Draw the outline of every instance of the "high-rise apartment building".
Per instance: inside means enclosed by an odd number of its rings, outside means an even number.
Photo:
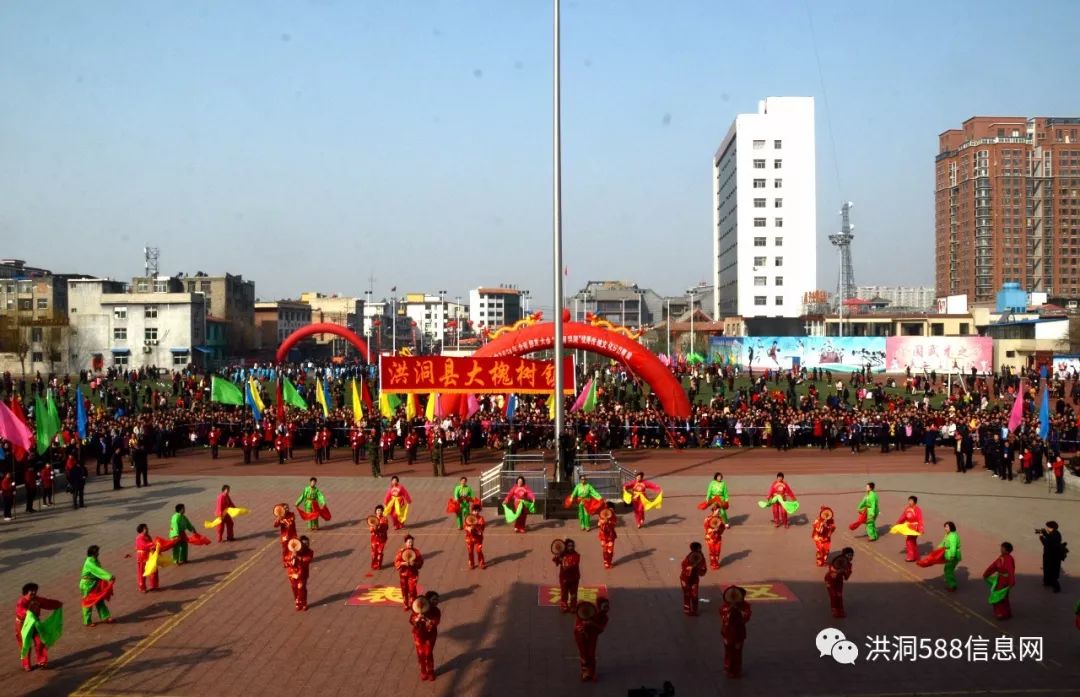
[[[1054,297],[1080,298],[1080,118],[974,117],[964,122],[962,129],[950,129],[939,135],[939,151],[935,163],[935,282],[937,296],[966,294],[971,302],[991,302],[1005,282],[1016,282],[1027,291],[1044,291]]]
[[[759,102],[758,113],[738,115],[713,158],[714,317],[739,316],[746,318],[796,318],[801,314],[803,293],[816,289],[816,163],[814,105],[813,97],[771,97]]]

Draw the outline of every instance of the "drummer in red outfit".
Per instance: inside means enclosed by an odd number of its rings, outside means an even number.
[[[745,600],[746,593],[744,589],[738,586],[729,586],[723,593],[723,604],[719,611],[721,619],[721,630],[724,646],[724,665],[725,673],[728,678],[737,678],[741,677],[743,647],[746,637],[746,626],[750,620],[752,612],[750,606]]]
[[[690,544],[690,552],[681,563],[680,581],[684,597],[683,610],[686,615],[695,617],[698,613],[698,590],[700,578],[707,573],[706,561],[705,556],[702,552],[702,545],[696,541]]]
[[[713,504],[711,508],[711,512],[704,522],[704,531],[708,552],[710,568],[717,571],[720,567],[720,560],[722,545],[722,536],[726,527],[721,516],[721,508],[719,504]]]
[[[438,626],[441,620],[441,612],[438,608],[439,596],[435,591],[428,591],[425,595],[415,599],[408,608],[411,612],[409,620],[412,627],[414,646],[416,650],[421,674],[421,680],[435,680],[435,674],[433,653],[438,634]]]
[[[294,597],[296,611],[304,611],[308,610],[307,601],[307,591],[310,565],[313,560],[314,555],[309,545],[309,537],[302,536],[298,539],[290,540],[289,544],[290,556],[286,566],[288,576]]]
[[[423,565],[423,558],[420,550],[415,548],[415,542],[412,535],[406,535],[404,539],[404,546],[399,549],[395,556],[394,567],[398,570],[401,590],[403,598],[404,610],[409,611],[413,601],[417,596],[418,574]]]
[[[389,520],[384,514],[384,509],[383,505],[377,505],[372,516],[367,518],[370,536],[371,558],[371,570],[379,570],[382,565],[384,551],[388,536]]]
[[[559,569],[558,576],[560,588],[560,607],[563,613],[576,611],[578,589],[580,581],[580,554],[576,552],[574,540],[568,538],[564,540],[555,540],[552,544],[553,561]]]

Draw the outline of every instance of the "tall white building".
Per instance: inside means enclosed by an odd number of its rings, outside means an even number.
[[[521,301],[528,296],[517,288],[501,286],[499,287],[481,287],[470,290],[469,317],[475,328],[487,327],[494,328],[512,324],[524,317],[526,311]]]
[[[714,317],[740,316],[752,322],[753,318],[797,318],[801,314],[803,294],[816,288],[816,207],[814,102],[812,97],[771,97],[759,102],[758,113],[738,115],[713,159]]]

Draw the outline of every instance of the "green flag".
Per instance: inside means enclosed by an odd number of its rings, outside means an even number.
[[[57,608],[44,620],[39,620],[33,612],[28,611],[24,620],[20,636],[22,643],[20,654],[22,658],[28,657],[32,644],[32,635],[36,631],[45,645],[51,647],[57,642],[62,634],[63,624],[63,608]]]
[[[582,407],[582,412],[587,413],[593,412],[597,407],[597,389],[596,380],[592,380],[590,383],[590,388]]]
[[[306,402],[297,390],[294,384],[286,377],[283,380],[283,400],[285,404],[305,410],[309,407]]]
[[[55,436],[60,430],[60,421],[56,406],[50,393],[45,401],[39,397],[35,397],[35,408],[36,442],[38,454],[43,454],[50,446]]]
[[[244,405],[244,396],[240,389],[235,385],[225,379],[214,376],[212,378],[211,401],[227,404],[239,405],[240,406]]]

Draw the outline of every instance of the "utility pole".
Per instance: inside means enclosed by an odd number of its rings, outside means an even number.
[[[555,435],[555,482],[562,482],[562,458],[561,438],[564,428],[565,417],[562,404],[565,377],[563,367],[564,348],[563,341],[563,250],[562,246],[561,123],[560,0],[554,0],[553,57],[553,236],[553,281],[554,363]]]

